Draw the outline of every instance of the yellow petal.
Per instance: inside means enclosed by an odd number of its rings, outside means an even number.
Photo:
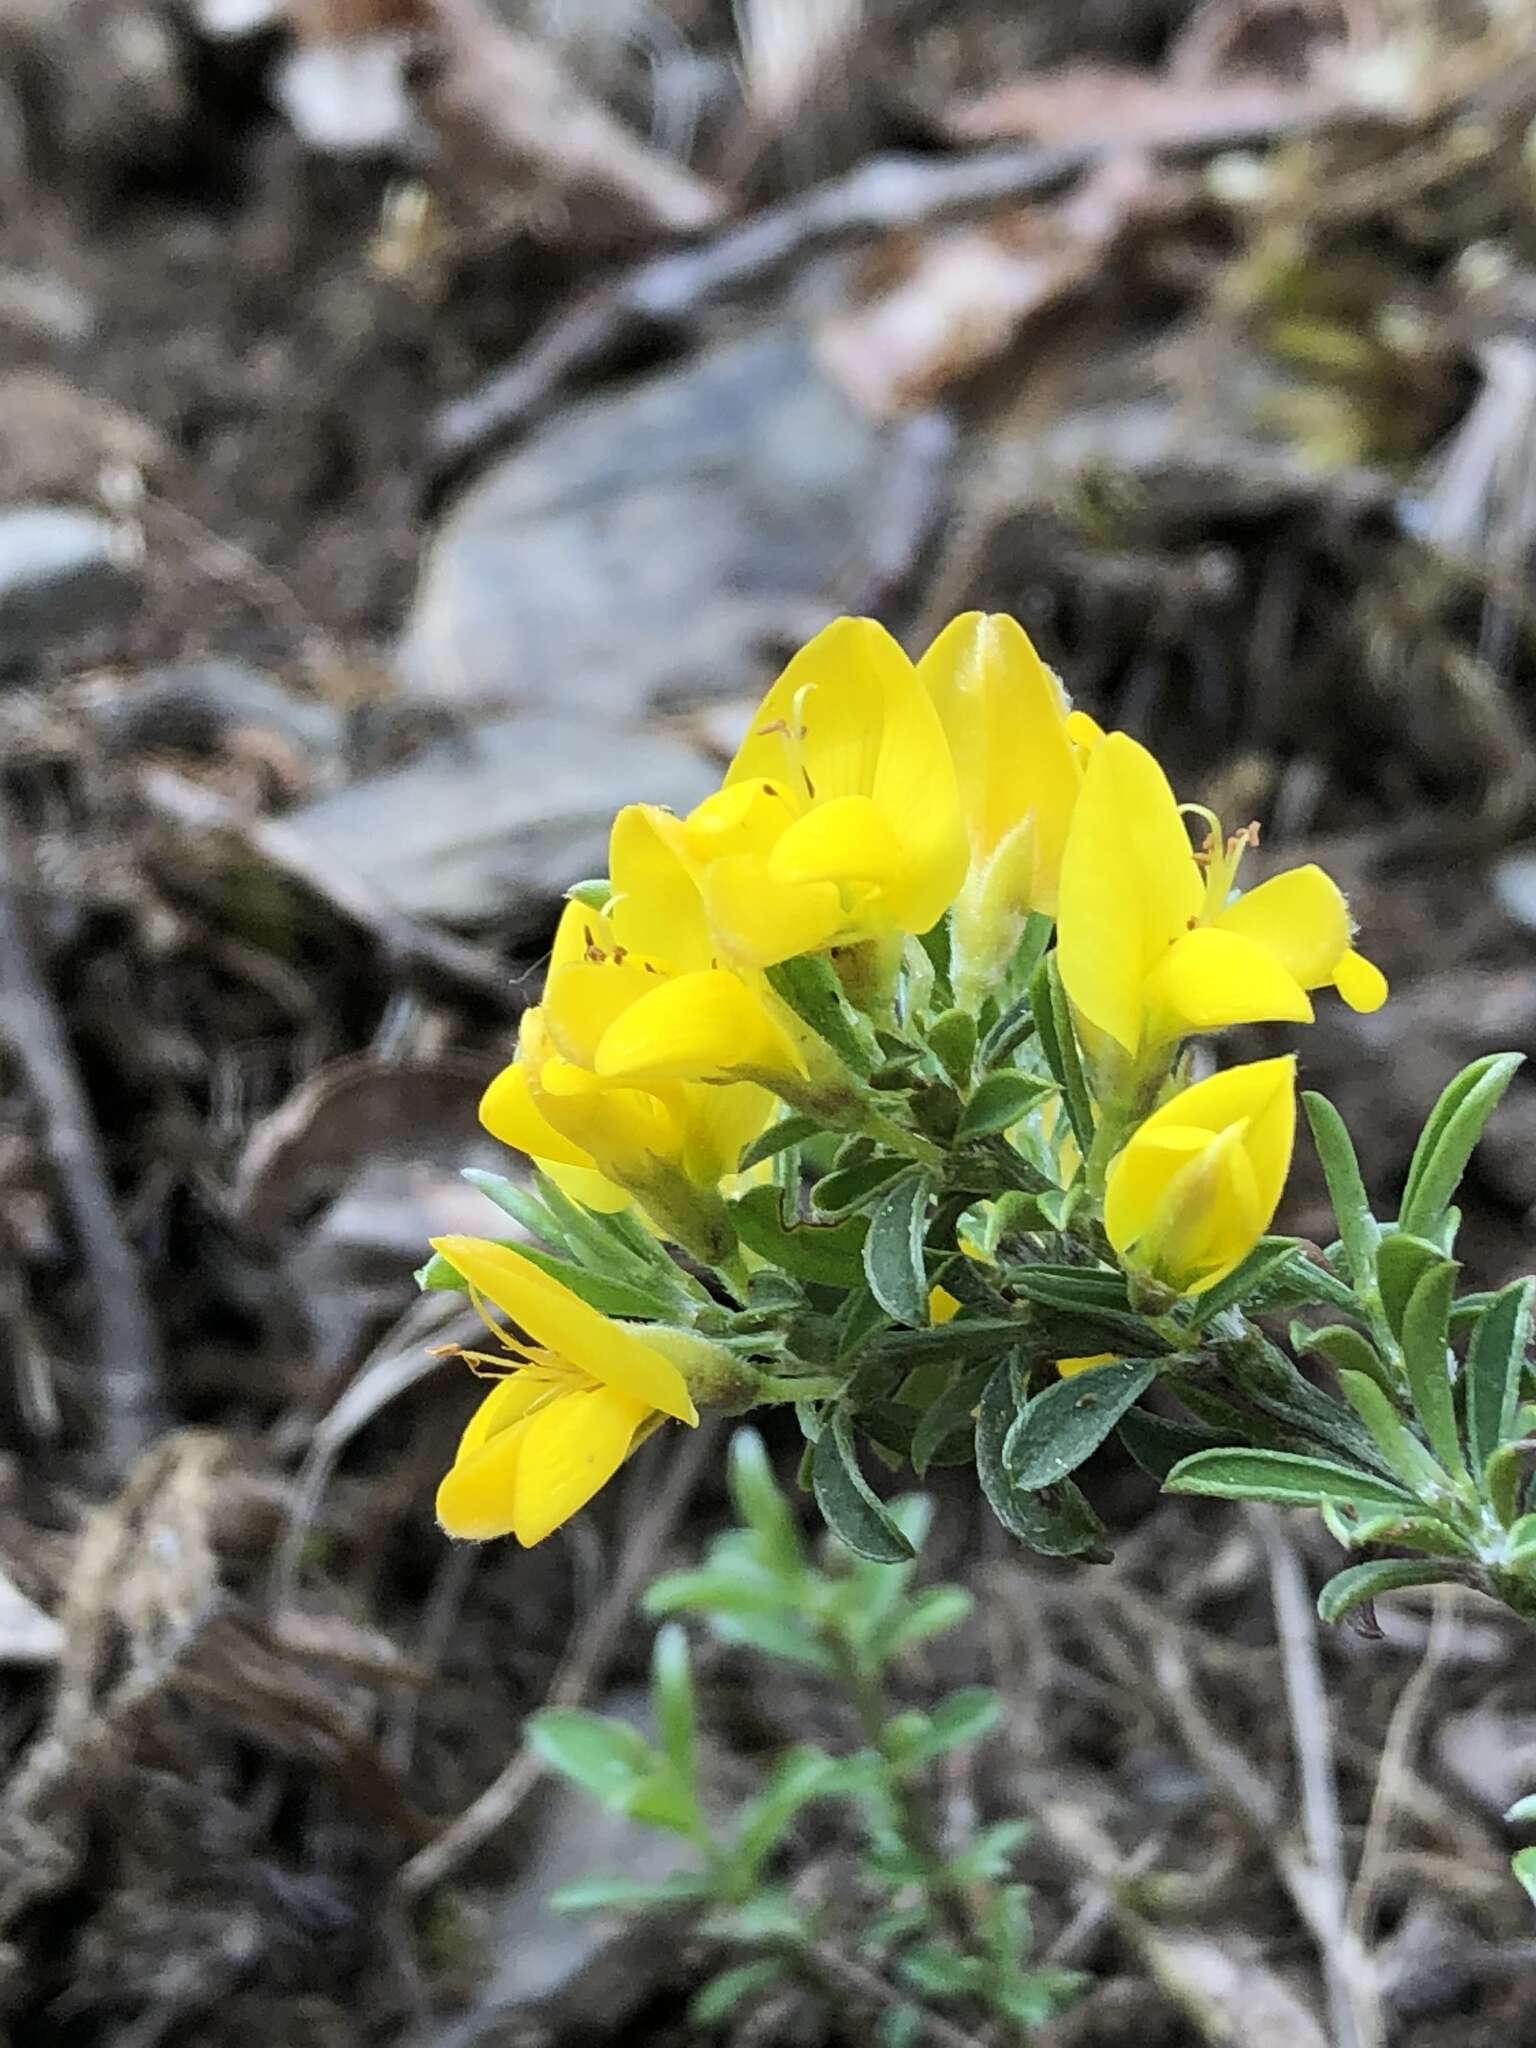
[[[528,1068],[520,1060],[504,1069],[488,1086],[479,1105],[479,1119],[486,1130],[499,1141],[543,1162],[551,1162],[574,1168],[592,1168],[591,1155],[552,1126],[535,1101],[529,1086]]]
[[[499,1308],[536,1343],[601,1384],[619,1391],[643,1405],[692,1424],[698,1414],[679,1371],[629,1328],[599,1313],[510,1247],[464,1236],[434,1240],[433,1247],[480,1293]]]
[[[456,1454],[456,1461],[468,1459],[477,1453],[491,1440],[522,1420],[540,1401],[552,1398],[553,1389],[549,1380],[538,1373],[512,1368],[497,1381],[477,1407],[462,1435]]]
[[[916,677],[904,652],[885,629],[870,619],[840,618],[816,635],[791,661],[765,697],[748,736],[724,778],[728,787],[744,781],[770,781],[782,787],[796,804],[829,801],[845,795],[873,795],[888,706],[900,700],[904,686],[916,691]]]
[[[1085,758],[1097,749],[1107,736],[1103,728],[1090,714],[1080,710],[1074,710],[1069,713],[1067,720],[1068,737],[1080,756]]]
[[[1379,1009],[1386,1000],[1389,991],[1386,977],[1378,967],[1351,948],[1339,962],[1333,980],[1339,994],[1350,1008],[1360,1013],[1370,1013]]]
[[[459,1457],[439,1484],[435,1505],[438,1522],[450,1537],[483,1542],[512,1533],[514,1522],[517,1480],[527,1421],[520,1421],[518,1425],[498,1432],[466,1452],[461,1446]]]
[[[550,972],[587,957],[594,949],[606,955],[613,951],[615,940],[609,921],[604,914],[577,900],[567,900],[561,914],[551,952]]]
[[[1147,750],[1123,734],[1110,734],[1090,757],[1067,837],[1060,882],[1058,952],[1061,975],[1069,996],[1082,1016],[1133,1056],[1142,1048],[1145,980],[1175,941],[1187,931],[1201,909],[1203,887],[1187,833],[1165,775]]]
[[[742,967],[763,968],[824,947],[837,938],[845,920],[840,892],[833,882],[812,882],[790,885],[770,879],[767,861],[756,854],[728,855],[710,864],[702,873],[701,884],[710,925],[724,953]]]
[[[610,841],[610,885],[614,892],[609,911],[614,934],[623,946],[675,971],[692,971],[710,964],[712,948],[699,885],[684,859],[685,827],[670,813],[656,806],[633,805],[622,808],[614,819]]]
[[[809,800],[801,790],[799,802],[794,804],[777,781],[750,779],[729,784],[701,801],[688,815],[683,826],[684,842],[691,857],[700,864],[743,855],[766,857],[779,837]]]
[[[931,1325],[941,1326],[951,1322],[959,1312],[962,1304],[959,1299],[942,1286],[936,1285],[929,1290],[929,1312]]]
[[[518,1460],[514,1493],[513,1532],[522,1545],[533,1547],[585,1506],[620,1468],[650,1410],[613,1387],[572,1392],[542,1409],[528,1421]]]
[[[765,1130],[779,1110],[778,1100],[767,1089],[752,1083],[679,1085],[684,1171],[696,1184],[711,1186],[736,1173],[742,1149]]]
[[[1113,1248],[1122,1256],[1147,1237],[1153,1229],[1170,1183],[1186,1164],[1204,1152],[1215,1134],[1199,1125],[1164,1125],[1155,1129],[1148,1123],[1135,1133],[1113,1163],[1105,1192],[1105,1228]]]
[[[1059,682],[1042,662],[1024,630],[1011,617],[973,612],[956,619],[939,635],[918,664],[918,675],[938,710],[954,762],[974,867],[984,866],[1005,838],[1026,820],[1032,820],[1034,861],[1031,884],[1019,907],[1054,915],[1061,856],[1083,773],[1067,730],[1068,703]]]
[[[644,1084],[668,1081],[730,1080],[747,1075],[803,1076],[805,1070],[790,1042],[760,1001],[737,976],[723,969],[704,971],[657,983],[613,1022],[597,1050],[596,1071],[603,1079]]]
[[[1185,933],[1167,950],[1146,980],[1144,998],[1146,1009],[1145,1042],[1150,1045],[1239,1024],[1266,1021],[1312,1022],[1314,1009],[1304,989],[1271,953],[1240,933],[1217,927],[1202,927]]]
[[[655,985],[657,976],[637,954],[620,959],[610,956],[600,961],[584,959],[550,969],[540,1009],[550,1037],[563,1058],[582,1068],[593,1069],[597,1047],[614,1020]]]
[[[1307,865],[1274,876],[1225,907],[1213,921],[1214,929],[1238,932],[1266,950],[1304,989],[1312,990],[1330,985],[1349,946],[1351,931],[1346,901],[1332,880],[1319,866]]]
[[[892,823],[868,795],[845,795],[817,805],[789,827],[776,844],[768,861],[768,877],[773,884],[798,884],[855,880],[884,884],[900,873],[904,860],[903,846]]]
[[[1117,1354],[1104,1353],[1084,1356],[1060,1358],[1055,1363],[1060,1378],[1069,1378],[1117,1361]]]

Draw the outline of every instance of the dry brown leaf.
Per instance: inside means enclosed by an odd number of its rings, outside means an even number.
[[[1098,272],[1111,245],[1128,223],[1167,203],[1170,181],[1154,175],[1144,158],[1126,156],[1107,163],[1068,201],[1054,209],[1028,209],[980,226],[957,227],[893,245],[885,254],[865,302],[826,321],[816,343],[822,364],[858,407],[882,419],[932,405],[946,389],[993,363],[1012,345],[1024,324],[1077,291]]]
[[[946,123],[952,136],[968,142],[1029,141],[1043,144],[1122,145],[1130,149],[1195,144],[1271,120],[1282,126],[1308,110],[1322,110],[1329,102],[1320,87],[1285,83],[1259,74],[1193,82],[1138,67],[1086,64],[1017,79],[990,92],[958,101],[947,110]]]

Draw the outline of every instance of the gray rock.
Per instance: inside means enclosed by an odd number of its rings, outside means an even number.
[[[111,521],[94,513],[37,503],[0,510],[0,673],[29,668],[56,642],[124,619],[137,603],[141,587],[138,569],[127,557],[122,537]]]
[[[409,688],[440,700],[520,702],[609,715],[761,689],[786,652],[856,597],[867,578],[866,534],[893,462],[893,447],[822,378],[799,338],[773,332],[716,347],[692,361],[560,414],[497,464],[449,513],[430,552],[398,658]]]
[[[166,750],[201,756],[218,755],[240,731],[256,731],[273,735],[303,754],[325,756],[340,755],[346,742],[346,721],[340,710],[318,699],[296,696],[274,678],[243,661],[219,656],[147,672],[125,687],[92,685],[82,694],[81,709],[106,739],[127,749]]]
[[[623,803],[643,801],[687,809],[714,786],[714,770],[686,740],[666,732],[534,713],[495,720],[433,745],[403,768],[352,784],[290,812],[284,823],[324,861],[363,878],[397,907],[416,917],[462,927],[531,927],[542,920],[550,903],[575,880],[606,871],[607,834],[613,814]]]

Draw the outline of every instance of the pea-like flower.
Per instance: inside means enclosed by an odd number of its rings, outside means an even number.
[[[477,1297],[503,1311],[521,1334],[497,1331],[505,1355],[480,1355],[482,1364],[505,1372],[473,1415],[436,1497],[438,1520],[450,1536],[482,1541],[512,1533],[524,1546],[539,1543],[590,1501],[642,1441],[668,1417],[695,1426],[699,1416],[684,1373],[653,1343],[593,1309],[509,1247],[462,1236],[437,1240],[433,1247],[467,1281]]]
[[[696,871],[716,944],[725,958],[739,966],[764,967],[826,947],[924,933],[940,920],[960,888],[967,868],[967,839],[953,764],[937,710],[907,655],[872,619],[842,618],[829,625],[795,656],[766,697],[718,792],[683,820],[679,846]]]
[[[1178,1297],[1200,1294],[1232,1272],[1254,1248],[1274,1217],[1289,1167],[1295,1130],[1295,1060],[1290,1056],[1232,1067],[1175,1094],[1136,1129],[1109,1169],[1105,1200],[1105,1227],[1113,1247],[1127,1271]]]
[[[1311,991],[1332,985],[1355,1010],[1373,1011],[1386,999],[1387,985],[1379,970],[1354,950],[1347,904],[1334,882],[1315,865],[1292,869],[1229,901],[1244,848],[1254,840],[1253,828],[1224,842],[1217,821],[1200,811],[1210,828],[1208,843],[1197,856],[1173,792],[1152,754],[1124,734],[1110,734],[1090,753],[1061,864],[1058,958],[1063,983],[1081,1018],[1134,1058],[1190,1034],[1258,1021],[1312,1022]]]
[[[951,947],[957,1000],[975,1008],[1012,958],[1029,912],[1055,916],[1062,857],[1084,770],[1069,731],[1070,704],[1057,678],[1043,663],[1024,630],[1011,617],[973,612],[955,619],[925,652],[916,669],[938,712],[953,759],[969,844],[970,866],[951,915]]]

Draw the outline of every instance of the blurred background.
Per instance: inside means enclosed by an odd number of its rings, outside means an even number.
[[[552,1883],[647,1854],[521,1761],[522,1718],[545,1699],[623,1700],[647,1652],[633,1591],[719,1524],[719,1452],[654,1443],[594,1510],[537,1553],[447,1547],[430,1498],[476,1390],[431,1348],[463,1338],[459,1308],[411,1285],[428,1234],[493,1225],[459,1167],[498,1161],[473,1114],[538,978],[561,889],[601,869],[611,811],[637,798],[685,806],[708,790],[781,660],[836,612],[873,612],[915,650],[965,607],[1015,612],[1084,707],[1154,743],[1186,793],[1339,875],[1395,996],[1370,1019],[1331,1005],[1304,1045],[1304,1074],[1346,1110],[1372,1187],[1391,1201],[1422,1116],[1456,1064],[1492,1047],[1535,1047],[1536,15],[1520,0],[0,0],[0,2010],[18,2043],[331,2048],[683,2042],[698,1946],[550,1916]],[[1114,1567],[1059,1569],[1009,1554],[964,1477],[942,1487],[934,1556],[982,1596],[957,1658],[1004,1688],[1010,1724],[951,1788],[978,1810],[1053,1813],[1028,1855],[1044,1949],[1095,1982],[1044,2042],[1311,2048],[1325,1969],[1283,1848],[1296,1800],[1266,1556],[1256,1524],[1106,1461],[1090,1488],[1120,1541]],[[1506,1619],[1405,1594],[1372,1639],[1329,1635],[1346,1839],[1374,1857],[1357,1921],[1377,1953],[1376,2040],[1438,2048],[1536,2040],[1536,1960],[1499,1813],[1536,1782],[1531,1653]],[[1472,1170],[1464,1255],[1490,1285],[1530,1264],[1536,1199],[1536,1085],[1518,1080]],[[728,1657],[710,1668],[720,1772],[741,1777],[804,1704],[734,1680]],[[785,2011],[732,2038],[829,2044],[868,2037],[821,2012]],[[1318,1178],[1300,1161],[1286,1227],[1327,1236]],[[1304,1569],[1329,1569],[1329,1539],[1297,1526]],[[1138,1906],[1115,1874],[1165,1874]]]

